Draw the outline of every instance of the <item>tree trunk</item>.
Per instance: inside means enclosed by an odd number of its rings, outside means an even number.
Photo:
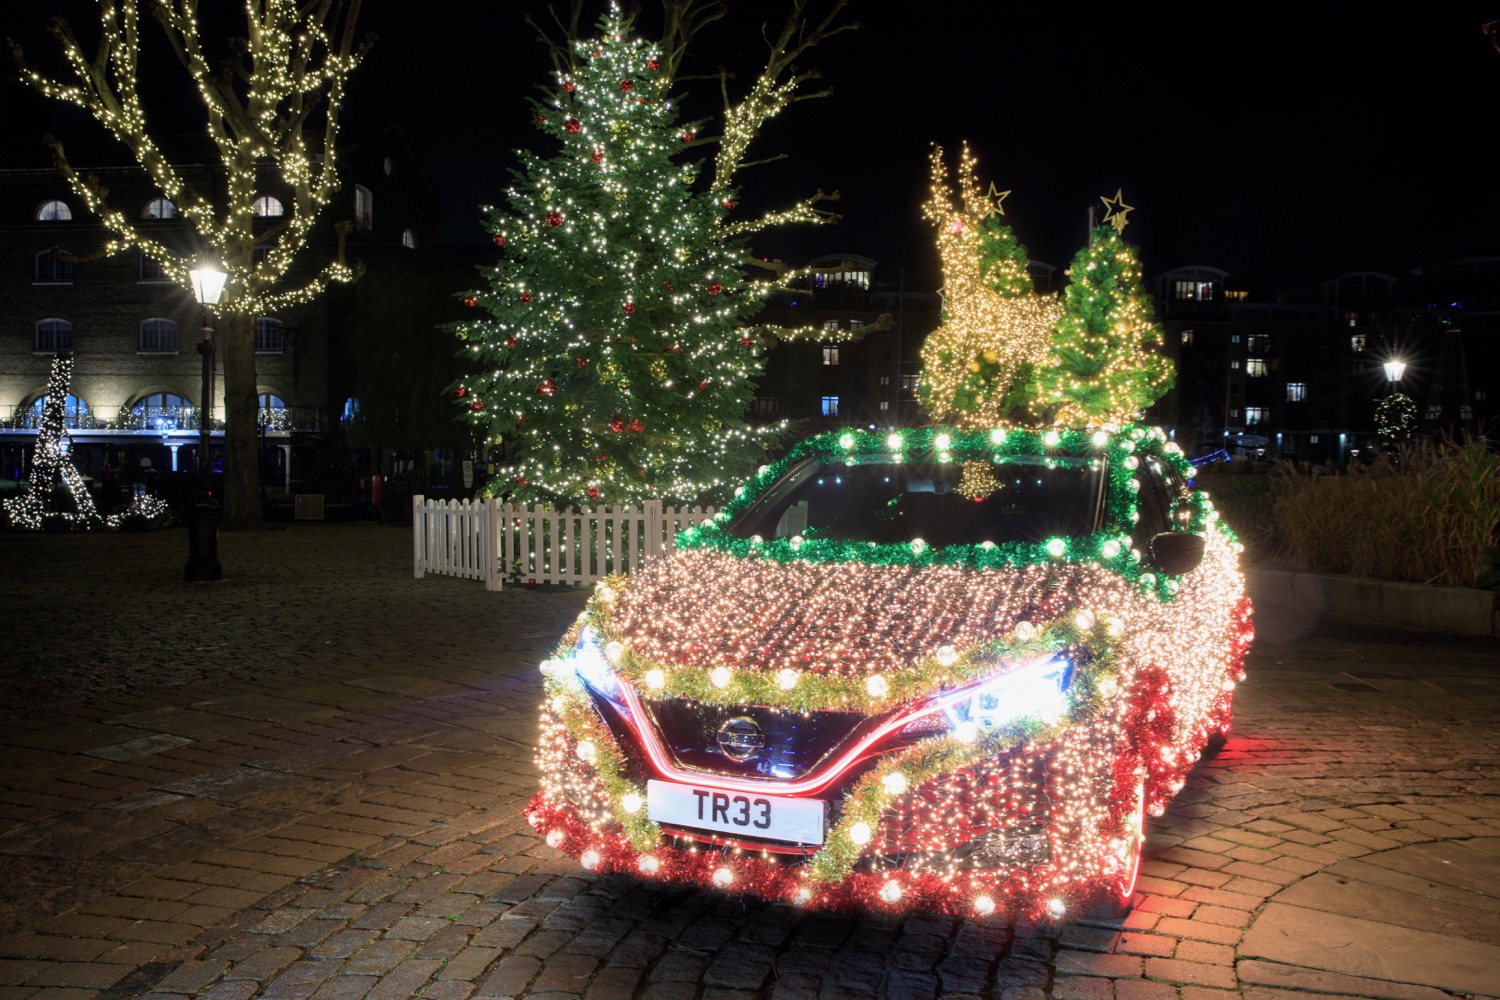
[[[219,345],[224,370],[225,454],[223,484],[223,528],[236,530],[258,530],[263,526],[258,463],[258,400],[253,317],[232,312],[219,321]]]

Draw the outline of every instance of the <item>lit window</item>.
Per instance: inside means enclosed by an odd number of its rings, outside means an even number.
[[[74,395],[68,394],[64,406],[64,425],[69,428],[77,428],[90,424],[91,410],[87,403]],[[31,408],[31,426],[41,427],[48,397],[44,395],[34,401]]]
[[[278,319],[267,317],[261,317],[256,319],[255,334],[255,347],[256,353],[283,353],[285,348],[285,331],[284,324]]]
[[[839,396],[823,396],[821,399],[821,408],[822,416],[827,417],[837,417],[839,412]]]
[[[882,412],[890,410],[890,405],[889,401],[881,401],[879,407]]]
[[[1344,313],[1344,317],[1347,323],[1347,325],[1352,327],[1357,325],[1359,316],[1358,312],[1354,310],[1349,310]]]
[[[348,427],[357,421],[360,415],[360,401],[355,397],[350,397],[345,400],[341,422],[346,427]]]
[[[71,322],[62,319],[50,318],[36,322],[34,330],[33,353],[46,353],[71,352],[73,348],[73,331]]]
[[[414,233],[409,227],[403,230],[401,239],[403,247],[413,249],[416,247],[416,241]]]
[[[285,214],[283,203],[275,197],[267,195],[261,195],[256,197],[252,204],[252,214],[257,217],[279,217]]]
[[[1268,367],[1265,359],[1252,357],[1246,360],[1246,374],[1250,377],[1265,377],[1268,373]]]
[[[1189,329],[1181,332],[1181,344],[1184,346],[1193,346],[1195,330]]]
[[[1309,444],[1318,444],[1320,440],[1319,435],[1315,434],[1311,434],[1309,437]]]
[[[835,347],[824,347],[822,350],[823,364],[826,366],[834,366],[840,364],[839,352],[839,348]]]
[[[276,394],[263,392],[258,395],[258,411],[257,426],[273,430],[285,430],[287,426],[287,409],[284,400]]]
[[[888,386],[891,384],[891,380],[889,376],[880,376],[879,381],[879,385],[884,386]]]
[[[840,329],[839,321],[835,319],[830,319],[823,322],[823,330],[836,331]]]
[[[63,284],[72,283],[74,279],[74,266],[71,254],[67,251],[55,248],[50,248],[35,254],[34,281],[41,284]]]
[[[1229,362],[1229,366],[1231,370],[1236,370],[1236,371],[1241,369],[1241,361],[1237,359],[1233,359]]]
[[[1267,423],[1269,419],[1269,412],[1268,408],[1262,407],[1245,407],[1245,423],[1247,427],[1261,425]]]
[[[37,220],[50,222],[65,221],[71,221],[73,217],[70,206],[65,202],[58,200],[50,200],[41,205],[38,209],[36,215]]]
[[[1175,280],[1173,297],[1180,301],[1211,301],[1214,296],[1214,283],[1191,280]]]
[[[1352,352],[1356,354],[1361,353],[1365,350],[1367,336],[1360,334],[1350,336],[1350,347]]]
[[[356,226],[362,230],[369,230],[373,228],[373,196],[371,191],[362,185],[355,185],[355,203],[354,210]]]
[[[177,214],[176,206],[168,198],[160,197],[148,202],[143,209],[141,218],[148,220],[162,220],[175,218]]]
[[[1237,334],[1232,334],[1230,337],[1230,344],[1237,344],[1241,343],[1241,335]]]
[[[161,318],[150,318],[140,324],[138,338],[138,353],[176,353],[178,349],[177,342],[177,323],[171,319]]]
[[[918,391],[920,380],[920,375],[901,375],[902,391],[909,394],[914,394]]]
[[[130,425],[133,429],[145,429],[168,430],[194,426],[194,407],[187,399],[172,393],[162,392],[148,395],[135,402],[131,408]]]
[[[1238,408],[1231,408],[1229,412],[1230,419],[1238,419],[1240,415],[1240,412]]]
[[[864,320],[852,319],[848,321],[850,331],[862,329],[865,324]]]
[[[1306,400],[1306,384],[1297,382],[1287,383],[1287,402],[1301,402]]]

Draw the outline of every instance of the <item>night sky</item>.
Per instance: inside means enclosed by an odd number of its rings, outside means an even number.
[[[1231,271],[1230,286],[1271,293],[1353,270],[1401,271],[1433,261],[1499,253],[1500,186],[1492,153],[1500,61],[1479,26],[1500,17],[1500,2],[1412,3],[1389,15],[1371,5],[1257,4],[1232,13],[1220,7],[1164,5],[1103,15],[1067,4],[923,3],[920,16],[854,0],[846,13],[862,27],[824,40],[807,59],[835,94],[793,106],[766,134],[753,156],[789,153],[788,160],[743,173],[745,207],[773,207],[820,188],[842,192],[838,227],[787,231],[755,249],[796,262],[825,253],[860,252],[881,262],[880,275],[926,289],[938,285],[931,232],[920,216],[930,144],[973,144],[984,180],[1014,191],[1005,204],[1007,218],[1035,259],[1064,267],[1084,239],[1088,207],[1120,187],[1135,209],[1125,236],[1139,246],[1147,273],[1201,263]],[[500,201],[519,145],[545,151],[548,140],[532,127],[526,98],[550,80],[550,61],[523,15],[547,16],[542,0],[510,0],[473,5],[464,12],[401,0],[366,0],[361,22],[380,39],[352,80],[346,121],[395,119],[409,135],[447,202],[446,241],[484,241],[479,203]],[[698,70],[728,64],[748,84],[761,60],[760,17],[779,27],[784,3],[730,0],[731,15],[703,32],[696,48]],[[38,120],[26,103],[42,100],[9,83],[2,123],[14,141]],[[41,29],[45,12],[36,7],[5,26],[36,54],[56,45]],[[716,83],[685,83],[685,114],[696,118],[717,112]],[[657,9],[647,1],[639,23],[649,33]]]

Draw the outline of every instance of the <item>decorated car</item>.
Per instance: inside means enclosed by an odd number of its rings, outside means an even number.
[[[1112,430],[954,429],[832,433],[809,439],[753,479],[714,519],[682,533],[674,553],[602,582],[543,670],[546,690],[538,754],[543,786],[527,807],[530,823],[589,870],[740,892],[817,908],[883,908],[1040,917],[1127,906],[1134,890],[1147,816],[1160,815],[1206,747],[1229,730],[1232,697],[1253,632],[1235,539],[1191,477],[1193,469],[1162,430],[1132,425]]]

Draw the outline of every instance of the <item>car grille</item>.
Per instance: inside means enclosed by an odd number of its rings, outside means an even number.
[[[647,702],[647,711],[660,739],[679,767],[729,776],[793,780],[805,776],[846,743],[880,722],[861,713],[820,711],[803,713],[758,706],[718,706],[686,699],[668,698]]]

